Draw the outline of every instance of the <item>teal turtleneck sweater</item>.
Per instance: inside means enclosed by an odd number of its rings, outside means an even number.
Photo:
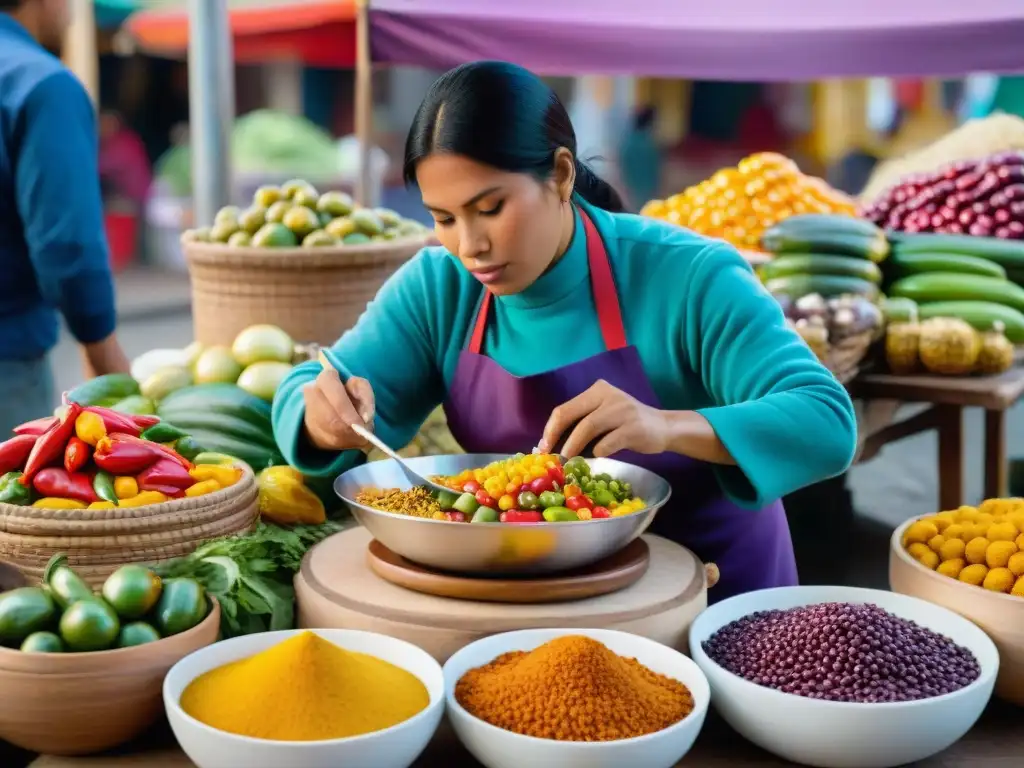
[[[738,464],[716,469],[725,492],[740,505],[758,508],[800,488],[846,471],[856,448],[856,421],[849,395],[785,322],[782,311],[734,248],[671,225],[632,215],[614,214],[586,206],[606,245],[619,294],[627,340],[637,347],[647,375],[664,409],[700,411]],[[423,249],[390,279],[356,324],[331,349],[343,376],[363,376],[373,385],[376,401],[375,429],[382,440],[395,447],[407,445],[428,415],[445,399],[460,353],[466,346],[484,289],[442,246]],[[589,281],[585,237],[579,218],[567,253],[526,291],[494,301],[483,351],[513,375],[533,375],[585,359],[604,350]],[[315,361],[297,366],[279,388],[272,408],[276,441],[289,463],[309,475],[337,475],[362,460],[362,452],[328,453],[314,450],[303,437],[304,402],[301,389],[316,378],[321,366]]]

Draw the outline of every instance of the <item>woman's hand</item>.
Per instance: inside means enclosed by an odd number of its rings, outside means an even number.
[[[354,432],[349,425],[356,423],[372,430],[375,411],[375,402],[372,387],[365,378],[352,377],[342,384],[337,370],[325,369],[317,376],[316,380],[304,387],[305,415],[304,423],[306,432],[313,445],[322,450],[340,451],[366,448],[366,441]]]
[[[581,455],[584,449],[596,440],[593,450],[594,457],[605,457],[624,449],[645,454],[656,454],[670,450],[671,430],[667,413],[642,403],[602,379],[586,391],[555,409],[549,418],[540,447],[541,452],[550,452],[571,428],[560,452],[567,457]]]

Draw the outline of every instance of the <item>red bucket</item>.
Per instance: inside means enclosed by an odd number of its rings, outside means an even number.
[[[121,271],[131,264],[135,259],[138,240],[138,217],[133,214],[121,212],[107,211],[105,215],[105,226],[110,256],[111,266],[114,272]]]

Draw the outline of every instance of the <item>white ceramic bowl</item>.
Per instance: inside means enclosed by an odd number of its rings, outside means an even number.
[[[916,598],[879,590],[826,586],[773,588],[734,597],[708,608],[690,627],[690,648],[693,659],[705,673],[711,685],[716,709],[741,736],[769,751],[795,763],[822,768],[888,768],[923,760],[951,746],[972,728],[991,697],[999,665],[998,653],[992,641],[975,625],[951,611]],[[822,701],[780,692],[747,681],[725,670],[707,656],[701,645],[720,628],[755,611],[792,608],[826,602],[873,603],[891,613],[942,634],[972,651],[982,669],[978,680],[951,694],[912,702],[868,704]]]
[[[444,666],[445,692],[449,719],[462,744],[487,768],[623,768],[629,766],[648,768],[671,768],[690,750],[702,727],[708,708],[710,692],[707,680],[691,659],[675,650],[648,639],[619,631],[591,629],[536,629],[508,632],[481,639],[468,645],[453,655]],[[457,682],[468,670],[485,665],[501,654],[513,651],[530,651],[551,640],[566,635],[583,635],[601,642],[620,656],[633,657],[653,671],[677,679],[688,687],[694,699],[694,711],[681,721],[661,731],[640,737],[606,742],[567,742],[524,736],[494,726],[470,714],[455,701],[454,690]]]
[[[179,702],[184,689],[201,674],[236,660],[251,656],[306,630],[285,630],[237,637],[211,645],[187,656],[171,668],[164,681],[163,696],[169,722],[179,745],[198,768],[334,768],[406,768],[412,764],[433,737],[444,711],[444,685],[441,667],[430,655],[412,644],[377,633],[338,629],[314,629],[319,636],[347,650],[369,654],[409,671],[422,681],[430,696],[428,707],[413,717],[390,728],[355,737],[314,742],[286,742],[257,739],[220,731],[195,720],[181,709]]]

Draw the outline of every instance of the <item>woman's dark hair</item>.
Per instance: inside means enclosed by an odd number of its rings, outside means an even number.
[[[574,191],[590,204],[609,211],[620,212],[626,210],[618,193],[577,156],[576,135],[565,107],[551,88],[538,77],[522,67],[504,62],[485,61],[462,65],[444,74],[431,85],[415,115],[406,143],[404,163],[404,177],[407,184],[416,185],[416,164],[431,153],[440,152],[461,155],[504,171],[530,174],[545,180],[553,172],[555,151],[564,146],[575,158],[576,174]]]

